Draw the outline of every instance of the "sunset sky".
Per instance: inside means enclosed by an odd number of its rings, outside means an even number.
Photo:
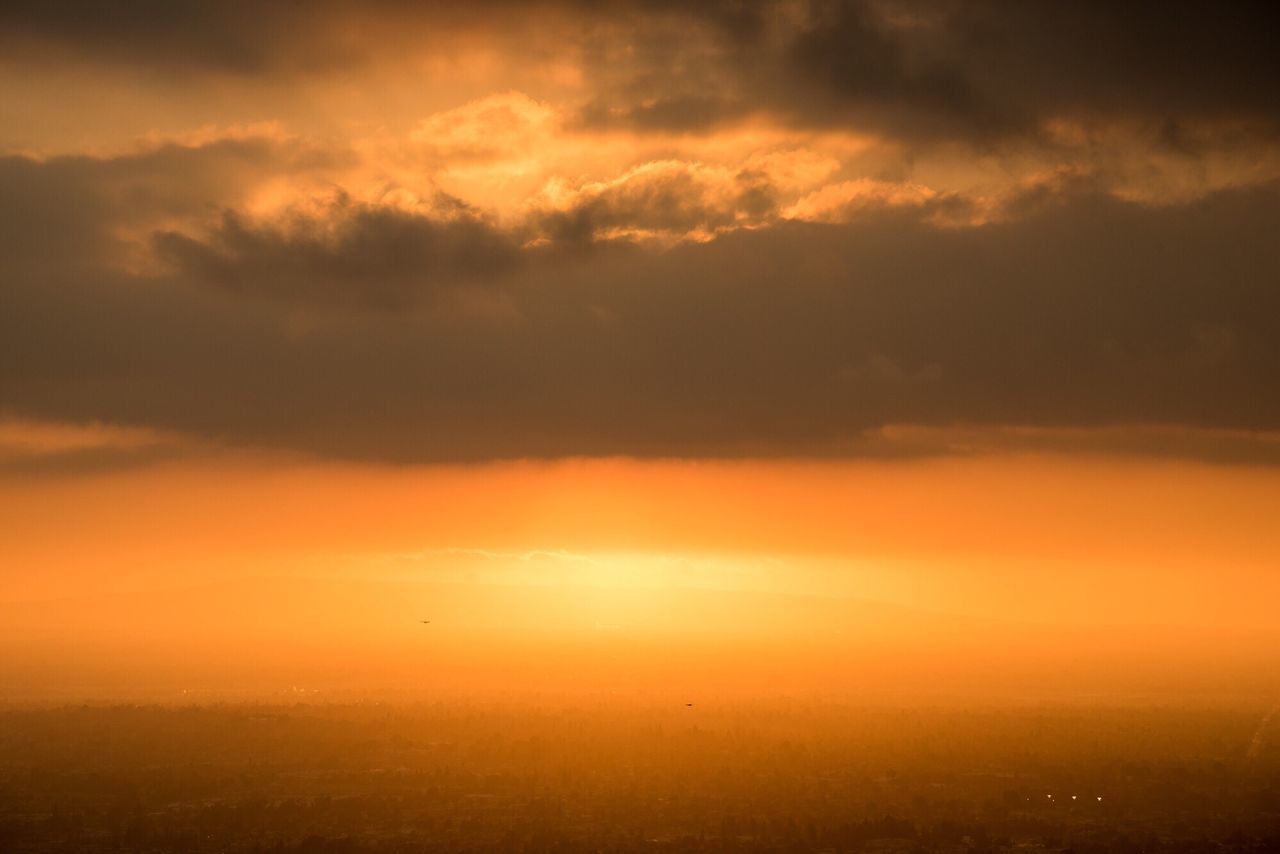
[[[0,614],[0,684],[53,684],[72,658],[122,661],[94,685],[145,679],[140,650],[222,647],[249,661],[302,631],[311,650],[358,649],[412,675],[425,618],[455,650],[450,677],[568,643],[562,675],[603,673],[620,635],[652,684],[672,638],[712,638],[721,654],[827,656],[825,634],[876,624],[924,659],[979,623],[983,650],[1016,630],[1038,651],[1066,632],[1130,649],[1140,637],[1253,656],[1280,674],[1280,655],[1255,641],[1280,631],[1280,65],[1273,4],[1057,2],[671,2],[667,0],[297,3],[144,0],[116,5],[15,1],[0,10]]]

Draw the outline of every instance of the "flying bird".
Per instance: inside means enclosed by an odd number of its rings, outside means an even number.
[[[422,620],[421,622],[424,624],[428,624],[432,621],[428,620]]]

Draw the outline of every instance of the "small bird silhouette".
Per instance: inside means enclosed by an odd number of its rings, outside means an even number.
[[[688,707],[693,707],[694,704],[692,703],[686,703],[685,706]]]
[[[421,622],[424,624],[428,624],[432,621],[428,620],[422,620]]]

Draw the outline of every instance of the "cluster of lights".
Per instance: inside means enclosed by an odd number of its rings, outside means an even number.
[[[1052,794],[1047,794],[1046,798],[1052,800],[1056,797]],[[1096,796],[1096,800],[1100,803],[1103,799],[1103,796]],[[1078,799],[1078,796],[1073,794],[1071,798],[1073,801]],[[1030,797],[1027,797],[1026,800],[1031,801]]]

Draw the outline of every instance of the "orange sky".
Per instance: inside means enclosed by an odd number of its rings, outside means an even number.
[[[1280,536],[1270,511],[1280,503],[1280,473],[1273,469],[1111,456],[1010,453],[900,461],[634,461],[616,459],[401,468],[220,454],[127,470],[8,478],[0,483],[7,601],[205,583],[224,574],[309,574],[425,580],[740,588],[882,600],[956,613],[1079,623],[1137,623],[1270,627]]]
[[[1280,215],[1273,48],[1256,27],[1189,7],[1153,19],[1134,8],[1047,7],[992,16],[984,6],[875,2],[723,4],[504,2],[489,6],[318,3],[308,14],[192,2],[101,17],[19,2],[0,30],[0,606],[35,615],[0,629],[6,649],[80,649],[68,629],[110,600],[120,612],[100,639],[175,637],[165,601],[126,598],[216,588],[194,629],[174,645],[236,637],[227,602],[262,584],[258,623],[295,589],[330,642],[375,638],[398,593],[344,623],[342,584],[453,585],[502,630],[521,620],[508,588],[539,591],[539,637],[559,618],[586,627],[702,628],[766,654],[803,648],[743,627],[764,614],[793,634],[856,599],[922,614],[1066,631],[1109,631],[1129,650],[1148,632],[1273,633],[1280,594],[1280,328],[1274,224]],[[236,648],[247,661],[261,644],[245,634]]]
[[[1280,540],[1268,509],[1280,501],[1280,476],[1272,470],[1114,457],[1007,454],[954,459],[880,462],[718,462],[598,460],[400,468],[219,455],[119,472],[7,479],[0,490],[6,579],[0,679],[15,696],[173,697],[175,691],[277,693],[283,684],[324,691],[714,691],[718,697],[786,692],[953,698],[1028,696],[1253,696],[1273,680],[1274,601]]]

